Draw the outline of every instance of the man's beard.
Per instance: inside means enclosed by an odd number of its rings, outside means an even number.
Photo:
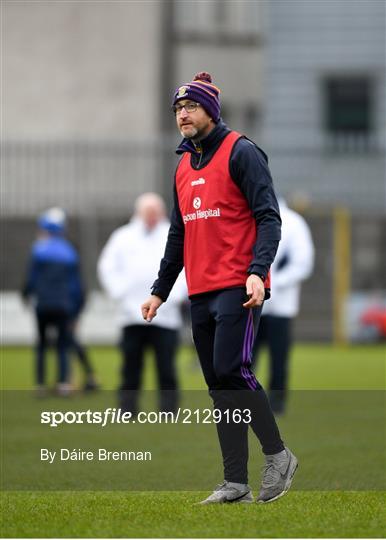
[[[196,139],[199,135],[199,130],[196,128],[192,126],[189,126],[190,132],[189,130],[189,133],[184,132],[181,128],[180,132],[182,136],[183,137],[190,140],[191,139]]]

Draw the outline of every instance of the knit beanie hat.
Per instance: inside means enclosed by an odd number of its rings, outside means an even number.
[[[216,124],[220,118],[220,101],[219,99],[220,89],[215,86],[212,82],[212,78],[210,74],[206,72],[197,73],[192,81],[184,84],[175,91],[173,102],[173,107],[179,100],[191,100],[200,103],[205,110]]]

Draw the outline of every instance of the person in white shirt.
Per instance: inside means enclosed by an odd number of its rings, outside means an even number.
[[[288,376],[288,369],[290,350],[292,344],[291,327],[292,320],[297,316],[299,310],[301,283],[312,274],[314,263],[314,247],[310,230],[306,222],[302,216],[288,207],[284,199],[279,199],[279,204],[282,223],[282,236],[275,259],[271,267],[271,299],[264,304],[257,337],[255,344],[254,356],[257,362],[259,350],[262,344],[267,344],[270,358],[269,398],[272,410],[279,415],[285,411]]]
[[[163,199],[157,193],[145,193],[135,201],[135,214],[130,222],[114,231],[102,251],[98,263],[98,277],[103,287],[110,296],[120,304],[119,323],[122,329],[122,337],[121,344],[123,360],[122,369],[122,383],[120,387],[120,407],[135,414],[138,410],[138,393],[140,389],[143,369],[145,348],[149,346],[154,349],[160,389],[160,411],[175,411],[177,406],[178,390],[175,362],[178,340],[178,332],[183,323],[180,311],[181,304],[187,297],[187,289],[184,274],[181,274],[174,287],[168,302],[158,314],[154,325],[150,325],[143,319],[140,308],[143,297],[147,295],[162,257],[169,229],[169,222],[166,217],[166,211]]]

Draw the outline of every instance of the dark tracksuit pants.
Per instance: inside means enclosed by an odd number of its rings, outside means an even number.
[[[291,344],[291,318],[269,315],[263,315],[261,318],[256,341],[254,347],[253,356],[254,360],[253,367],[257,366],[258,356],[262,345],[267,345],[269,350],[270,362],[269,396],[273,411],[282,412],[284,409],[287,390],[289,355]]]
[[[160,392],[160,411],[175,411],[177,407],[177,379],[175,365],[175,360],[178,342],[178,331],[153,325],[130,325],[123,328],[121,347],[123,355],[121,394],[121,407],[136,414],[138,402],[138,392],[140,388],[143,370],[145,348],[150,347],[154,349]]]
[[[86,348],[79,340],[76,334],[77,317],[72,316],[69,323],[69,347],[71,352],[75,353],[81,366],[86,376],[92,376],[94,371]]]
[[[211,292],[191,297],[191,309],[193,337],[205,379],[215,408],[220,410],[247,409],[251,411],[251,427],[261,444],[264,454],[274,454],[283,450],[284,446],[267,398],[263,389],[255,377],[251,369],[252,348],[261,313],[261,308],[245,309],[242,305],[246,300],[245,287]],[[248,483],[248,423],[227,421],[227,416],[223,414],[223,420],[216,425],[223,458],[225,480],[240,483]]]
[[[69,348],[69,323],[70,317],[67,312],[59,310],[37,310],[36,315],[38,331],[38,341],[36,347],[36,376],[37,384],[41,385],[45,383],[45,358],[48,345],[47,338],[47,332],[49,328],[54,328],[56,332],[56,346],[58,362],[58,372],[57,379],[59,383],[63,383],[68,382],[69,372],[68,350]]]

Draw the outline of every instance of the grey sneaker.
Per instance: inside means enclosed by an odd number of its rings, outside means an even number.
[[[278,454],[266,456],[266,464],[263,469],[263,477],[260,492],[256,502],[260,503],[265,503],[273,501],[285,494],[289,490],[294,475],[298,466],[298,460],[286,446],[284,451]]]
[[[231,482],[224,481],[223,483],[217,486],[211,495],[204,500],[198,504],[207,504],[230,503],[251,503],[254,501],[250,486],[246,484],[235,484]]]

